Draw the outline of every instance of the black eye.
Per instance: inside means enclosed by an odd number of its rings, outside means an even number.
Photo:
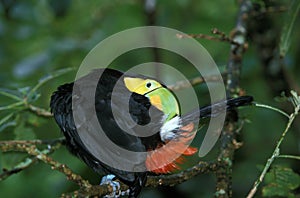
[[[147,88],[150,88],[152,84],[150,83],[152,82],[148,82],[146,85]]]

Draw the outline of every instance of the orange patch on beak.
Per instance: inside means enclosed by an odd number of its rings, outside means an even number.
[[[156,96],[151,96],[150,99],[151,104],[160,110],[163,111],[161,99],[159,95],[154,95]]]

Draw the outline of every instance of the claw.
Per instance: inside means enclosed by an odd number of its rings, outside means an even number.
[[[113,190],[113,192],[109,195],[105,195],[104,198],[117,198],[121,196],[122,194],[121,190],[120,189],[120,183],[116,181],[113,180],[116,179],[115,175],[111,174],[110,174],[108,175],[107,175],[103,177],[102,177],[100,185],[105,184],[107,184],[111,186]]]

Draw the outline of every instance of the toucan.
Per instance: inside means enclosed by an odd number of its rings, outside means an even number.
[[[113,69],[106,68],[95,70],[73,82],[62,85],[52,94],[50,105],[53,115],[65,138],[67,148],[73,154],[78,157],[96,172],[100,174],[112,174],[118,179],[129,186],[129,197],[137,197],[145,183],[148,174],[168,174],[181,169],[180,165],[185,156],[195,155],[197,148],[189,146],[198,129],[199,120],[213,117],[227,110],[232,110],[240,106],[250,105],[254,99],[250,96],[242,96],[225,100],[214,104],[197,109],[185,115],[181,115],[179,103],[174,93],[164,84],[153,78],[141,75],[124,72]],[[116,151],[105,148],[97,152],[103,138],[106,138],[119,148],[127,150],[135,154],[131,160],[124,158]],[[127,167],[127,169],[119,168],[101,160],[101,152],[111,152],[111,157],[116,156],[124,160],[119,164]],[[93,125],[92,120],[99,123],[103,131],[100,135]],[[85,134],[89,134],[92,138],[85,138]],[[144,167],[136,172],[138,166]],[[214,111],[212,111],[212,107],[217,107]]]

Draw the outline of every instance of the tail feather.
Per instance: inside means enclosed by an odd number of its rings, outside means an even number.
[[[183,122],[186,123],[197,121],[204,118],[216,117],[225,111],[229,111],[234,109],[237,107],[242,106],[246,106],[251,105],[253,101],[253,97],[251,96],[243,96],[236,98],[232,98],[222,101],[215,103],[214,104],[202,107],[187,114],[182,117]]]
[[[217,116],[224,111],[224,110],[229,111],[235,108],[240,106],[244,106],[251,105],[253,100],[253,97],[251,96],[240,96],[242,97],[227,99],[229,100],[219,102],[211,105],[200,108],[200,118],[213,117]]]

